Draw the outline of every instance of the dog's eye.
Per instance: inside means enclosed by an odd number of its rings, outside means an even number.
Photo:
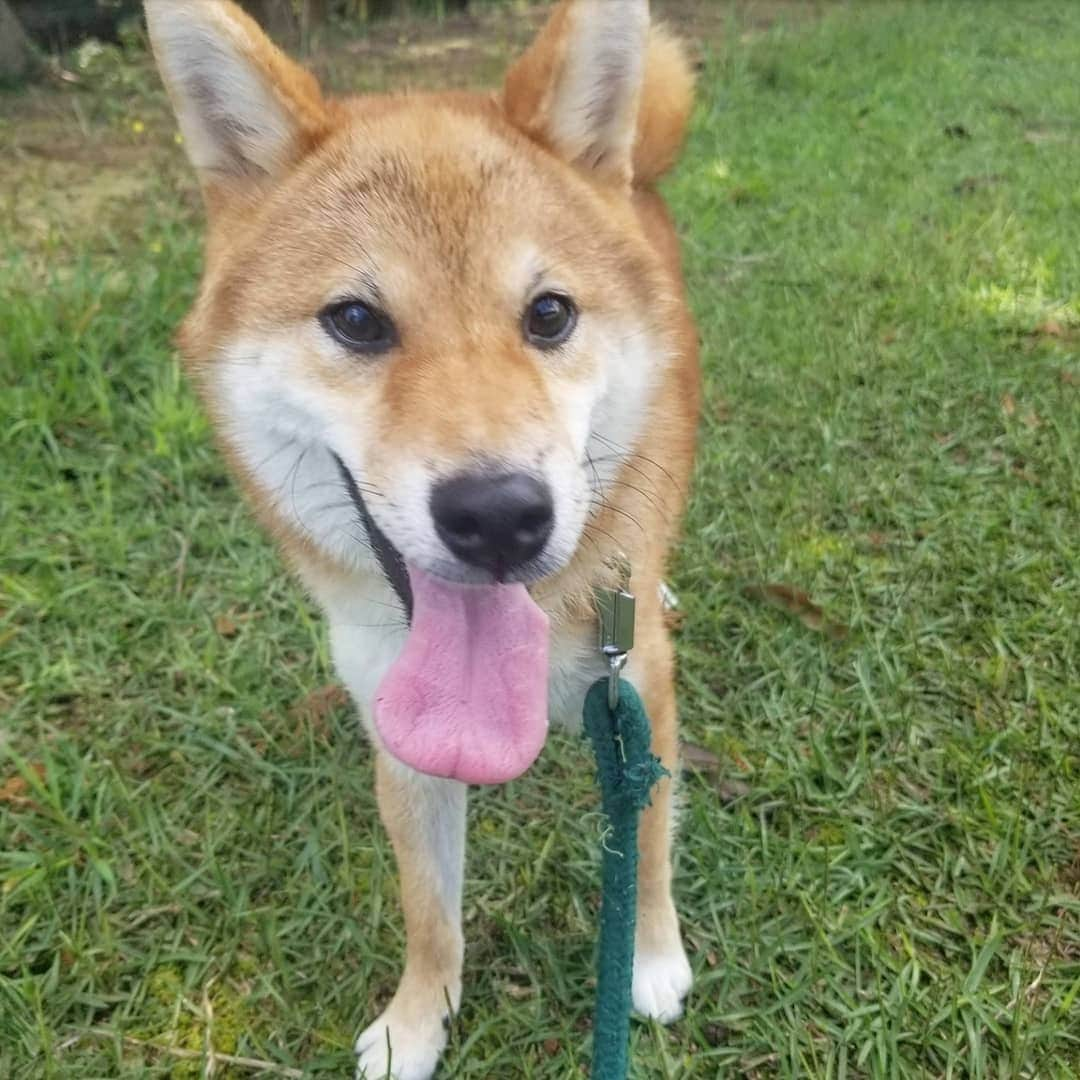
[[[327,332],[338,341],[352,350],[367,353],[379,353],[387,350],[397,343],[395,328],[388,318],[365,303],[357,300],[349,300],[332,305],[323,311],[320,319]]]
[[[528,340],[538,348],[551,348],[564,342],[573,331],[576,320],[576,310],[568,297],[552,293],[545,293],[531,302],[525,316],[525,333]]]

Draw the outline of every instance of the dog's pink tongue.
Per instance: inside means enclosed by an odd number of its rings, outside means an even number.
[[[548,619],[521,584],[480,586],[454,585],[409,565],[413,602],[412,622],[404,649],[375,691],[374,722],[385,747],[401,761],[422,772],[470,783],[496,784],[518,777],[533,763],[542,748],[547,732]]]

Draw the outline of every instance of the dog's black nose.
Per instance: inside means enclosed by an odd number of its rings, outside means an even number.
[[[554,506],[551,492],[547,484],[527,473],[496,473],[479,471],[461,474],[439,483],[432,492],[430,507],[438,535],[456,556],[472,566],[489,571],[499,580],[511,570],[537,556],[546,544],[554,525]]]

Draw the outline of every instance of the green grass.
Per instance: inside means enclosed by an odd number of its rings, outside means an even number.
[[[1080,91],[1080,7],[1063,3],[866,4],[742,39],[738,20],[707,66],[687,159],[668,189],[685,234],[689,277],[705,343],[707,403],[696,492],[676,576],[686,615],[680,636],[685,734],[721,755],[722,774],[687,781],[677,887],[697,980],[687,1017],[670,1030],[634,1026],[639,1077],[1070,1077],[1080,1074]],[[331,678],[322,626],[240,504],[178,370],[168,339],[193,292],[198,263],[197,210],[177,155],[160,148],[138,188],[73,218],[80,198],[46,170],[0,188],[5,250],[0,302],[0,1075],[22,1078],[207,1076],[206,1047],[316,1074],[347,1075],[352,1037],[393,990],[402,936],[391,851],[375,817],[369,756],[346,706],[318,707],[307,696]],[[527,778],[472,799],[466,904],[467,984],[444,1075],[560,1078],[583,1074],[600,843],[587,749],[561,736]],[[718,780],[744,780],[750,793],[725,805]],[[169,140],[155,98],[144,115]],[[255,1075],[220,1063],[215,1076]]]

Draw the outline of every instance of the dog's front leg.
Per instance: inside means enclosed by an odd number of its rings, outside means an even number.
[[[652,748],[672,776],[662,779],[652,792],[651,803],[642,813],[639,830],[638,907],[632,994],[635,1011],[666,1024],[680,1017],[693,977],[680,936],[679,922],[672,896],[673,789],[679,774],[677,715],[672,649],[666,630],[657,624],[651,634],[641,635],[653,643],[642,660],[642,694],[652,725]]]
[[[432,1076],[445,1043],[450,1011],[456,1011],[460,1001],[463,946],[461,903],[465,843],[466,785],[457,782],[425,776],[395,761],[382,750],[376,756],[376,788],[380,815],[389,834],[397,860],[407,939],[404,970],[395,996],[381,1016],[361,1034],[357,1042],[358,1077],[375,1080],[391,1076],[399,1080],[425,1080]]]

